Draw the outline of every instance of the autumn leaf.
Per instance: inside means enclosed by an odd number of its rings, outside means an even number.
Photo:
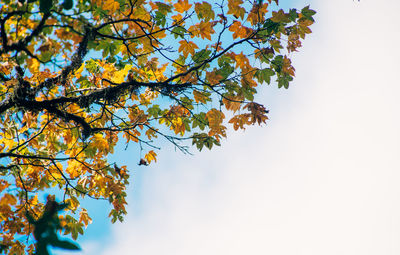
[[[222,75],[219,74],[215,71],[211,72],[207,72],[206,75],[207,80],[210,85],[213,86],[220,83],[220,82],[223,78]]]
[[[249,28],[245,27],[238,21],[234,21],[232,25],[229,27],[229,31],[232,31],[233,33],[233,37],[234,39],[239,38],[245,38],[249,36],[251,34],[252,30]]]
[[[249,21],[250,22],[252,26],[254,26],[265,21],[265,15],[268,11],[268,3],[257,3],[255,2],[250,12],[247,17],[247,21]]]
[[[247,114],[243,114],[237,115],[233,117],[229,120],[229,123],[233,124],[233,126],[234,130],[238,130],[239,128],[241,129],[245,129],[245,126],[253,123],[250,121],[251,115],[246,113]]]
[[[228,3],[228,10],[227,14],[232,14],[236,19],[240,17],[243,21],[244,16],[246,12],[246,10],[241,6],[243,3],[243,1],[241,0],[229,0]]]
[[[223,101],[222,101],[226,108],[226,109],[234,112],[238,111],[241,107],[244,99],[243,96],[232,96],[226,95],[225,97],[224,95]]]
[[[157,154],[152,150],[150,150],[145,156],[146,161],[149,163],[151,163],[152,161],[156,161],[154,162],[158,161],[156,159]]]
[[[200,35],[202,39],[207,38],[209,40],[211,40],[211,34],[213,34],[215,32],[213,28],[213,25],[209,22],[203,22],[202,20],[198,26],[199,35]]]
[[[209,93],[203,93],[196,90],[193,91],[194,98],[197,103],[201,103],[205,104],[206,102],[210,100],[209,95]]]
[[[207,22],[214,19],[215,17],[215,13],[212,9],[212,5],[207,2],[204,2],[200,3],[195,3],[195,11],[199,19],[202,19]]]
[[[236,66],[241,68],[242,69],[247,69],[249,66],[249,61],[247,57],[247,56],[244,55],[242,51],[240,54],[236,54],[235,53],[234,58],[236,62]]]
[[[257,123],[260,125],[262,123],[266,123],[266,121],[268,118],[266,115],[268,112],[263,105],[253,102],[252,102],[245,105],[244,108],[247,108],[251,113],[251,122],[252,124]]]
[[[173,5],[176,11],[180,13],[182,13],[189,10],[191,8],[192,4],[189,4],[188,0],[179,0],[178,2]]]
[[[87,210],[86,209],[82,209],[79,215],[79,221],[80,223],[84,223],[85,227],[86,227],[90,224],[92,223],[92,219],[88,214]]]
[[[194,43],[191,41],[182,40],[180,41],[179,42],[180,46],[178,50],[180,52],[182,52],[185,58],[190,54],[193,55],[195,54],[195,49],[198,49],[198,46]]]
[[[32,73],[37,73],[39,70],[40,65],[39,61],[33,58],[29,58],[28,60],[27,58],[27,62],[29,70]]]
[[[282,10],[280,10],[277,12],[273,11],[272,13],[272,17],[270,19],[274,22],[278,23],[283,22],[289,22],[289,18],[287,14]]]

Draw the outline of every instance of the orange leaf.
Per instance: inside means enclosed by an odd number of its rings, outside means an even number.
[[[231,110],[231,111],[235,112],[239,110],[242,104],[243,98],[244,100],[243,96],[225,96],[225,98],[223,98],[223,103],[225,106],[227,110]]]
[[[254,4],[253,7],[248,15],[247,19],[251,24],[253,26],[259,23],[264,22],[265,18],[264,18],[266,13],[268,12],[267,7],[268,7],[268,3],[265,3],[261,5],[257,3],[258,4]]]
[[[212,23],[208,22],[203,22],[203,21],[198,25],[199,33],[202,39],[207,38],[209,40],[211,40],[211,34],[215,33]]]
[[[246,68],[250,65],[247,56],[242,53],[244,52],[241,52],[241,53],[234,56],[236,63],[236,67],[241,67],[239,68],[244,69]]]
[[[295,69],[291,64],[291,60],[285,56],[284,55],[283,64],[282,71],[289,74],[289,75],[294,76],[295,76]]]
[[[197,103],[200,102],[204,104],[210,99],[209,97],[200,92],[196,90],[193,90],[193,92],[194,98]]]
[[[182,13],[190,9],[192,5],[188,3],[188,0],[181,0],[177,2],[177,3],[173,5],[176,11],[180,13]]]
[[[180,52],[182,52],[185,58],[187,57],[189,53],[192,55],[194,55],[195,51],[195,49],[198,49],[198,46],[194,43],[190,41],[191,42],[189,42],[185,40],[182,40],[179,42],[180,46],[178,50]]]
[[[206,72],[206,76],[208,81],[211,86],[212,84],[212,86],[220,83],[220,82],[223,78],[222,76],[218,74],[214,71],[212,72]]]
[[[233,36],[233,39],[240,38],[245,38],[249,36],[251,34],[252,30],[252,29],[246,27],[241,24],[242,23],[238,21],[234,21],[232,25],[229,27],[229,31],[234,32],[232,36]]]
[[[230,119],[229,123],[233,124],[234,131],[240,129],[238,128],[245,129],[244,125],[249,125],[253,123],[250,120],[251,115],[247,113],[245,114],[243,114],[237,115]]]
[[[228,3],[228,10],[227,14],[232,14],[235,18],[239,18],[240,17],[243,21],[244,16],[246,12],[246,11],[243,7],[239,6],[244,2],[241,0],[229,0]]]
[[[225,116],[222,112],[214,108],[207,112],[206,117],[208,119],[209,125],[211,129],[216,128],[221,125]]]

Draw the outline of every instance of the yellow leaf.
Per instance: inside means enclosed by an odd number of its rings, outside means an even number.
[[[274,22],[278,23],[280,22],[284,22],[289,20],[288,16],[282,9],[277,12],[272,12],[272,17],[270,19]]]
[[[85,63],[82,63],[80,67],[75,71],[75,76],[78,80],[81,76],[81,74],[85,66]]]
[[[248,15],[247,20],[248,21],[250,21],[251,25],[254,26],[259,23],[264,22],[265,18],[264,20],[265,14],[269,11],[267,10],[268,4],[269,3],[260,4],[256,3],[258,4],[254,4],[253,7]]]
[[[220,138],[220,136],[226,137],[226,127],[222,125],[223,120],[225,116],[222,112],[214,108],[207,112],[206,117],[208,119],[210,130],[208,134],[209,136],[213,136],[215,137],[218,142]]]
[[[150,150],[145,156],[146,161],[149,163],[152,161],[156,161],[154,162],[158,161],[156,159],[157,154],[152,150]]]
[[[75,160],[71,160],[68,164],[68,167],[66,168],[66,172],[69,174],[70,178],[74,179],[75,178],[82,174],[82,166],[79,162]],[[58,173],[58,171],[59,170],[55,169],[54,173]]]
[[[128,64],[121,70],[117,71],[113,73],[113,82],[118,83],[120,83],[124,82],[124,81],[132,67],[133,66]]]
[[[207,2],[203,2],[201,3],[195,3],[195,11],[199,19],[203,19],[206,21],[212,20],[215,18],[215,14],[213,10],[212,9],[212,5]]]
[[[102,3],[102,7],[105,11],[106,10],[110,11],[110,13],[114,13],[120,8],[120,4],[117,1],[113,0],[107,0]]]
[[[242,70],[249,67],[249,61],[246,55],[243,54],[243,52],[239,53],[241,54],[236,54],[235,53],[234,58],[236,62],[236,67],[240,67]]]
[[[37,73],[39,71],[40,63],[40,62],[33,58],[30,58],[26,60],[27,62],[27,66],[30,72],[33,74]]]
[[[2,206],[6,206],[15,205],[17,203],[17,199],[13,195],[6,193],[0,200],[0,207]]]
[[[102,134],[98,133],[93,136],[93,141],[96,147],[100,151],[107,150],[109,149],[109,145],[107,140],[104,138]]]

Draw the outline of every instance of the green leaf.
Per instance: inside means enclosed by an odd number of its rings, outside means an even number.
[[[202,150],[204,146],[209,149],[211,149],[213,146],[214,145],[220,146],[220,143],[213,137],[206,135],[208,134],[202,133],[194,133],[192,137],[192,143],[194,146],[194,143],[199,150],[200,151]]]
[[[155,4],[157,5],[158,9],[163,15],[167,15],[172,9],[172,5],[167,4],[162,2],[156,2]]]
[[[286,89],[290,88],[289,87],[289,82],[293,80],[293,79],[294,78],[289,75],[285,74],[283,75],[278,77],[277,81],[278,83],[278,88],[284,87]]]
[[[313,10],[308,7],[310,6],[307,6],[303,8],[301,12],[304,17],[312,21],[314,21],[313,17],[312,16],[316,14],[316,11]]]
[[[283,59],[284,59],[282,55],[278,55],[273,59],[275,60],[271,61],[271,67],[273,67],[276,72],[279,73],[281,72],[283,64]]]
[[[156,11],[155,22],[156,24],[161,26],[165,26],[166,22],[166,15],[160,11]]]
[[[298,14],[296,9],[290,9],[289,14],[289,19],[293,22],[295,22],[298,17]]]
[[[174,29],[172,29],[171,33],[173,34],[175,39],[179,38],[177,37],[184,38],[184,35],[186,31],[183,27],[179,26],[175,27]]]
[[[278,32],[280,24],[272,21],[271,19],[267,19],[264,24],[263,26],[264,30],[265,28],[267,32],[269,34],[276,34]]]
[[[260,83],[265,82],[268,84],[270,84],[271,79],[272,78],[270,77],[275,75],[275,73],[272,69],[268,68],[266,68],[264,69],[258,70],[255,74],[256,77]]]
[[[203,112],[202,112],[198,114],[194,114],[192,124],[192,128],[200,127],[200,130],[204,130],[207,125],[206,114]]]
[[[195,54],[192,59],[196,63],[200,63],[204,61],[209,58],[209,57],[211,53],[211,51],[209,50],[204,49],[196,53]]]
[[[254,99],[254,95],[256,92],[257,91],[253,88],[247,87],[248,88],[242,87],[242,92],[246,100],[247,99],[251,101],[255,100]]]
[[[154,104],[154,105],[147,110],[148,114],[153,117],[156,118],[158,118],[161,114],[161,110],[159,106],[159,105]]]

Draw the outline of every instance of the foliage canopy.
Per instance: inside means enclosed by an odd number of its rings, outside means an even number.
[[[63,204],[67,211],[66,215],[57,216],[57,221],[65,234],[70,234],[74,240],[91,221],[86,209],[80,207],[80,199],[87,197],[109,200],[113,208],[109,214],[113,222],[124,219],[126,199],[125,189],[129,179],[129,172],[126,166],[119,167],[106,159],[119,141],[138,145],[144,151],[143,158],[138,157],[139,165],[146,165],[156,160],[157,138],[164,138],[182,151],[186,151],[184,140],[191,141],[199,150],[219,145],[226,133],[227,125],[232,125],[235,130],[266,122],[268,110],[253,99],[258,87],[274,79],[279,87],[288,88],[295,74],[289,55],[301,46],[301,41],[309,33],[315,12],[307,7],[302,9],[278,10],[278,0],[261,1],[223,0],[214,2],[181,0],[160,2],[141,0],[0,0],[0,220],[2,249],[9,254],[34,253],[34,244],[24,241],[32,232],[36,223],[49,215],[45,205],[54,200],[43,201],[39,192],[52,192],[56,187],[64,193]]]

